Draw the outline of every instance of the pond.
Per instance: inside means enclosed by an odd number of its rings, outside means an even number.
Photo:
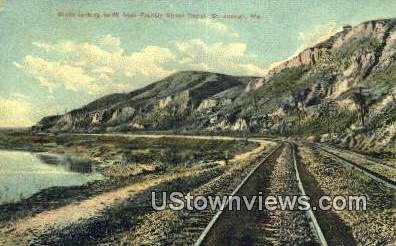
[[[94,180],[104,179],[100,173],[95,171],[94,167],[90,161],[73,156],[44,153],[35,153],[20,151],[0,150],[0,204],[12,202],[16,202],[23,198],[26,198],[34,194],[43,189],[58,186],[76,186],[81,185]]]

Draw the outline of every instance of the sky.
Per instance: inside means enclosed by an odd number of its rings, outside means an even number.
[[[44,116],[58,114],[82,106],[99,97],[116,92],[128,92],[154,82],[175,72],[185,70],[200,70],[237,75],[262,76],[270,68],[338,31],[345,25],[356,25],[367,20],[396,17],[396,0],[286,0],[280,1],[270,0],[252,1],[233,0],[205,1],[195,0],[185,1],[153,0],[149,1],[67,0],[0,0],[0,127],[17,127],[33,125]]]

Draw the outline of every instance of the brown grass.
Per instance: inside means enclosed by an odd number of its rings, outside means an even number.
[[[367,211],[335,211],[338,215],[350,228],[356,241],[360,244],[367,245],[385,245],[394,243],[396,240],[396,235],[394,231],[394,216],[396,212],[394,205],[394,191],[372,180],[363,174],[329,158],[307,147],[302,147],[300,150],[300,156],[305,166],[308,170],[315,178],[326,195],[334,196],[339,195],[345,196],[352,195],[366,195],[368,198]]]

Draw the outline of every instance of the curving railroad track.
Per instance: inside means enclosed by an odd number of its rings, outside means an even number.
[[[328,245],[312,210],[304,211],[271,211],[260,209],[256,203],[252,210],[248,210],[242,206],[240,210],[220,210],[213,216],[197,240],[194,245],[264,245],[280,243],[283,244],[295,244]],[[300,179],[296,163],[295,150],[295,146],[289,143],[283,142],[265,157],[263,161],[254,169],[250,173],[233,192],[232,195],[246,196],[250,197],[257,194],[258,191],[262,191],[264,195],[284,195],[289,194],[302,195],[306,195]]]
[[[194,233],[190,238],[197,238],[194,245],[251,245],[286,244],[335,245],[340,242],[351,243],[355,241],[351,234],[341,236],[343,230],[349,230],[344,223],[333,211],[314,211],[310,210],[298,213],[294,211],[275,211],[260,210],[255,206],[252,210],[248,211],[242,207],[241,210],[224,210],[213,213],[206,213],[203,220],[198,218],[200,229],[196,229],[194,223],[188,224]],[[303,195],[312,195],[323,192],[319,188],[310,182],[303,164],[296,158],[296,143],[283,142],[272,151],[258,164],[232,193],[232,195],[247,196],[255,195],[259,191],[263,191],[263,195],[276,195],[292,194],[290,188],[294,186],[294,194]],[[342,164],[352,166],[354,170],[361,173],[390,188],[395,189],[395,183],[387,174],[391,175],[395,168],[370,160],[370,166],[358,164],[356,160],[352,160],[321,145],[309,145],[314,149]],[[297,227],[287,229],[287,225],[291,220],[293,225],[300,221]],[[287,235],[296,233],[300,234],[301,238],[287,238]],[[385,175],[375,172],[373,167],[384,171]],[[303,171],[304,179],[300,178],[299,170]],[[285,162],[290,162],[282,167],[279,163]],[[180,237],[180,243],[186,238]],[[307,184],[308,191],[303,187]],[[279,173],[286,173],[280,177]],[[340,228],[332,228],[335,226]]]
[[[396,174],[396,170],[394,167],[387,165],[382,164],[384,163],[377,163],[373,161],[365,162],[361,160],[360,161],[352,160],[350,156],[343,154],[340,150],[330,147],[319,144],[314,144],[312,147],[323,153],[331,158],[335,159],[344,164],[348,165],[366,175],[376,181],[392,189],[396,190],[396,182],[394,178]]]
[[[184,215],[181,226],[175,231],[169,233],[170,237],[160,242],[166,245],[282,245],[286,244],[297,245],[353,245],[357,242],[363,242],[362,237],[353,233],[350,225],[334,211],[314,211],[310,209],[306,211],[274,210],[260,209],[255,202],[251,210],[247,210],[242,201],[240,210],[236,210],[234,206],[232,210],[227,210],[229,204],[224,205],[225,209],[218,211],[208,208],[204,210],[183,211]],[[367,160],[363,156],[321,144],[311,144],[305,143],[298,148],[296,144],[285,141],[279,141],[279,144],[269,151],[259,152],[258,159],[251,163],[257,163],[236,188],[229,182],[218,182],[209,191],[210,195],[221,193],[232,196],[247,197],[248,201],[254,196],[261,195],[265,197],[269,195],[279,196],[294,195],[300,196],[309,195],[312,199],[311,204],[315,203],[320,196],[330,194],[337,182],[330,181],[330,188],[319,182],[323,176],[315,176],[304,158],[303,149],[315,149],[315,153],[320,152],[319,156],[325,156],[333,161],[328,167],[338,166],[340,171],[344,166],[350,166],[353,173],[362,176],[366,175],[374,180],[373,184],[375,190],[369,194],[379,194],[383,187],[380,183],[388,187],[391,191],[396,189],[395,176],[395,167],[371,159]],[[321,158],[312,158],[312,163],[322,162]],[[224,139],[245,141],[245,139],[221,137]],[[176,136],[182,138],[188,138],[191,136]],[[209,138],[204,135],[195,138]],[[260,141],[257,139],[250,139],[247,141]],[[149,137],[164,137],[155,135]],[[347,214],[352,217],[357,214]],[[365,221],[359,218],[355,221]],[[343,174],[346,180],[348,175]],[[319,169],[327,166],[322,165]]]

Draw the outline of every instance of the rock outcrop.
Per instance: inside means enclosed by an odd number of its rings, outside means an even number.
[[[244,77],[205,72],[189,71],[176,73],[164,79],[132,92],[123,94],[113,94],[99,99],[81,108],[60,115],[45,117],[32,129],[36,131],[56,132],[61,131],[77,131],[81,132],[104,131],[151,130],[236,131],[265,132],[285,134],[303,129],[323,133],[329,130],[326,122],[336,117],[339,128],[350,134],[343,139],[349,139],[362,127],[373,132],[377,129],[385,129],[387,135],[381,141],[394,141],[394,126],[396,110],[394,106],[396,78],[396,19],[386,19],[365,22],[354,27],[346,26],[323,42],[304,50],[296,56],[269,71],[265,77]],[[365,104],[377,113],[368,110],[365,121],[367,125],[360,127],[359,104],[353,99],[360,87],[365,91]],[[323,113],[323,108],[334,106],[337,114]]]

